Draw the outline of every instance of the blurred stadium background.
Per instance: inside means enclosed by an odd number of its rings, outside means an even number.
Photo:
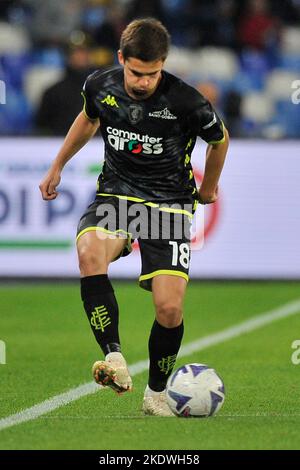
[[[82,107],[80,92],[85,78],[92,70],[115,63],[120,34],[127,22],[137,17],[156,16],[167,26],[172,36],[172,49],[165,67],[197,88],[212,102],[224,120],[231,136],[231,145],[221,181],[219,202],[205,208],[204,241],[200,230],[202,213],[198,217],[193,245],[190,288],[187,295],[185,344],[296,300],[299,296],[300,260],[300,0],[87,0],[0,0],[0,339],[6,343],[6,365],[0,364],[0,448],[125,448],[129,449],[262,448],[299,448],[299,373],[290,359],[292,342],[300,335],[299,314],[222,345],[180,359],[179,364],[188,361],[211,363],[220,372],[229,391],[220,419],[211,423],[177,422],[163,429],[157,420],[134,420],[141,417],[139,409],[146,378],[145,370],[135,378],[136,392],[116,407],[114,397],[105,393],[105,406],[101,407],[101,396],[86,397],[41,419],[2,431],[3,418],[92,379],[88,369],[99,353],[88,328],[79,297],[78,282],[63,286],[57,279],[74,280],[78,275],[74,236],[78,219],[93,196],[103,152],[101,136],[97,136],[65,168],[59,198],[49,204],[41,200],[38,185],[59,148],[70,125]],[[151,297],[130,283],[117,283],[116,290],[120,302],[123,343],[129,363],[133,364],[147,357],[147,337],[153,316]],[[138,279],[140,263],[136,250],[129,258],[115,262],[110,271],[115,279]],[[200,182],[204,164],[205,145],[199,141],[192,157],[196,176]],[[113,422],[113,434],[103,435],[98,421]],[[22,361],[22,391],[19,378],[15,372]],[[117,419],[123,431],[122,442],[118,440]],[[43,284],[27,282],[50,279],[55,282]],[[300,313],[294,303],[291,311]],[[132,330],[138,339],[132,343]]]
[[[88,68],[93,69],[116,62],[116,55],[120,34],[126,23],[135,17],[144,16],[155,16],[164,22],[172,34],[173,47],[166,67],[181,76],[209,97],[227,122],[232,137],[296,138],[300,136],[300,112],[291,102],[291,84],[299,78],[300,64],[300,0],[212,0],[208,2],[197,0],[56,0],[41,2],[37,0],[0,0],[0,78],[6,83],[7,105],[0,108],[0,135],[51,135],[64,134],[72,119],[82,106],[78,92]],[[54,117],[48,109],[53,100],[58,107]],[[59,110],[64,110],[63,117],[59,117]],[[46,89],[56,84],[54,88],[45,93]],[[61,104],[63,92],[66,99]]]

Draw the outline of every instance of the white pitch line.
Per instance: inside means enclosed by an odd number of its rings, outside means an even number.
[[[282,319],[300,312],[300,300],[296,300],[280,307],[261,314],[251,318],[242,323],[233,326],[214,334],[209,335],[198,340],[181,347],[179,357],[189,356],[193,353],[237,337],[243,334],[251,332],[275,321]],[[79,399],[82,397],[95,393],[99,390],[99,386],[93,382],[90,382],[70,390],[17,413],[4,418],[0,419],[0,431],[13,426],[39,418],[39,417]],[[148,360],[143,360],[128,367],[132,376],[148,370]]]
[[[263,413],[244,414],[240,413],[226,413],[222,412],[222,414],[218,415],[218,419],[223,418],[270,418],[274,419],[281,418],[300,418],[300,413],[283,413],[273,412],[269,412]],[[40,419],[43,420],[53,421],[58,420],[62,421],[63,420],[68,421],[75,420],[82,420],[95,421],[99,422],[99,416],[92,417],[85,415],[75,415],[77,416],[69,415],[51,415],[49,416],[41,416]],[[135,420],[144,419],[147,417],[141,414],[132,416],[124,415],[105,415],[105,419],[118,420]]]
[[[300,300],[295,300],[297,301],[290,302],[282,306],[275,309],[250,318],[244,322],[214,334],[199,339],[184,346],[180,349],[179,356],[186,356],[206,348],[223,342],[239,336],[243,334],[251,332],[273,322],[300,312]]]

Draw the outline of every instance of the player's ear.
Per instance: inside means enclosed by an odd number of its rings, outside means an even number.
[[[123,65],[124,66],[125,61],[122,53],[121,50],[118,50],[118,58],[120,65]]]

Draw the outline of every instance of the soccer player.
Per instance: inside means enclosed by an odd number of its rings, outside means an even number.
[[[169,47],[170,39],[166,29],[158,20],[147,18],[132,21],[123,32],[118,53],[120,65],[101,71],[96,71],[87,78],[83,89],[84,105],[83,110],[74,121],[58,154],[40,187],[44,200],[52,200],[56,198],[63,167],[94,135],[100,126],[105,146],[105,161],[98,180],[96,197],[81,218],[78,226],[77,245],[81,278],[81,294],[85,310],[95,337],[106,359],[94,363],[93,374],[96,382],[122,393],[132,389],[132,383],[126,363],[121,351],[118,327],[119,311],[113,288],[107,274],[110,263],[121,256],[129,255],[132,240],[136,238],[140,246],[142,265],[142,272],[139,280],[141,287],[151,291],[155,310],[155,319],[149,336],[149,377],[144,396],[143,410],[146,415],[172,416],[166,402],[165,389],[167,380],[173,369],[183,336],[183,317],[182,306],[187,284],[190,259],[190,238],[186,231],[176,230],[189,223],[198,201],[202,204],[214,203],[218,196],[218,183],[228,147],[228,134],[222,122],[210,104],[201,94],[178,78],[163,70]],[[198,135],[208,143],[204,175],[200,189],[196,188],[191,163],[191,154]],[[130,226],[135,204],[139,204],[140,210],[144,215],[142,222],[147,228],[138,235]],[[170,217],[170,230],[162,230],[164,214]],[[114,220],[106,216],[108,212],[113,215]]]

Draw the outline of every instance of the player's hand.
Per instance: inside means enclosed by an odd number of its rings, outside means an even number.
[[[52,200],[56,198],[58,194],[58,193],[55,188],[59,185],[61,178],[60,173],[58,172],[54,172],[50,170],[39,186],[40,192],[41,190],[42,198],[45,200]]]
[[[198,199],[201,205],[210,204],[216,202],[218,198],[218,186],[217,186],[214,191],[205,191],[200,188],[198,192]]]

